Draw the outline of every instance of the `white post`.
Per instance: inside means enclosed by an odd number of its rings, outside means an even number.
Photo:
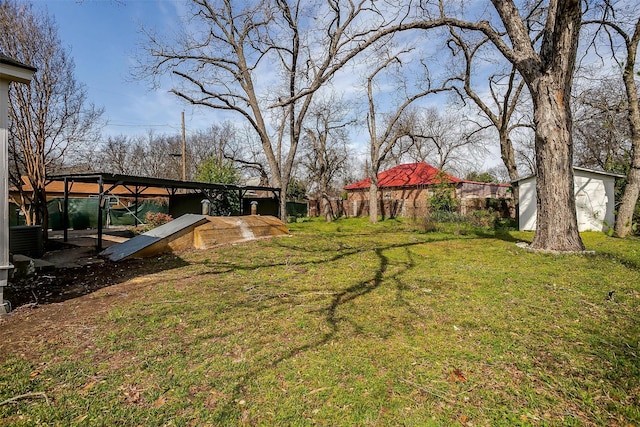
[[[36,69],[17,62],[1,54],[0,55],[0,314],[7,313],[10,309],[9,303],[3,299],[3,293],[8,281],[8,271],[13,267],[10,263],[9,256],[9,219],[8,186],[9,182],[8,175],[8,93],[10,81],[14,81],[24,83],[28,83]]]
[[[0,95],[2,99],[0,101],[0,314],[8,313],[10,309],[9,305],[3,298],[3,292],[8,280],[8,271],[13,267],[9,261],[9,231],[8,186],[8,103],[7,99],[8,95],[9,81],[4,79],[0,79]]]

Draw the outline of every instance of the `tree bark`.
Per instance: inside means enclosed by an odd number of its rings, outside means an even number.
[[[627,177],[627,181],[618,212],[615,225],[615,234],[620,237],[625,237],[632,232],[633,222],[633,216],[640,191],[640,111],[637,87],[635,80],[635,66],[638,44],[640,41],[640,18],[635,25],[635,30],[631,39],[626,38],[627,52],[627,58],[623,74],[628,106],[628,119],[630,127],[632,147],[632,158],[630,168]]]
[[[279,209],[279,215],[280,219],[286,223],[287,221],[287,217],[286,202],[287,204],[286,186],[285,188],[281,188],[280,198]]]
[[[572,135],[570,130],[571,116],[568,104],[569,98],[569,89],[561,82],[554,81],[553,76],[545,75],[533,87],[535,134],[536,167],[537,179],[536,183],[537,197],[537,222],[536,231],[531,247],[535,249],[562,251],[583,251],[584,246],[578,232],[574,191],[574,178],[572,165],[573,155]]]
[[[369,190],[369,213],[370,223],[374,224],[378,222],[378,192],[377,177],[374,179],[372,174],[371,180],[371,184]]]
[[[633,216],[635,209],[636,203],[640,194],[640,157],[634,152],[632,164],[627,176],[627,183],[624,190],[617,216],[614,230],[617,237],[627,237],[633,230]]]
[[[515,157],[515,152],[513,148],[513,145],[509,137],[501,131],[499,137],[500,141],[501,157],[502,161],[508,172],[509,177],[511,181],[515,181],[519,178]],[[517,186],[512,186],[512,197],[517,201],[519,197],[519,191]]]
[[[580,0],[559,0],[550,2],[539,53],[535,52],[534,45],[513,1],[491,0],[503,22],[513,45],[512,49],[490,32],[485,33],[505,56],[513,63],[525,80],[532,97],[534,114],[536,159],[537,219],[536,231],[531,245],[533,249],[567,252],[585,250],[578,230],[575,203],[573,169],[572,113],[570,107],[570,97],[575,66],[582,12]]]
[[[333,218],[333,216],[330,199],[329,196],[325,190],[322,195],[322,204],[323,214],[326,222],[328,223],[332,222]]]

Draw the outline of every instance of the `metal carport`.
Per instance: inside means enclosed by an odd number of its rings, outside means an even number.
[[[117,189],[119,195],[123,195],[122,188],[137,200],[141,197],[169,197],[178,193],[201,192],[205,195],[214,191],[223,191],[228,192],[237,191],[241,202],[240,210],[242,215],[242,202],[248,191],[259,191],[271,193],[279,201],[281,194],[281,188],[258,186],[244,186],[228,184],[218,184],[190,181],[185,181],[109,173],[81,173],[50,176],[49,181],[63,181],[64,190],[63,219],[64,241],[68,241],[69,213],[68,203],[69,195],[74,183],[86,183],[97,184],[98,208],[98,238],[97,247],[98,251],[102,250],[103,223],[102,218],[104,207],[104,197],[111,194]]]

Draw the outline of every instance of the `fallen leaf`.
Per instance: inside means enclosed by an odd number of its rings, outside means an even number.
[[[87,417],[88,419],[88,415],[84,414],[86,415],[82,415],[77,417],[72,421],[76,424],[78,424],[85,420]]]
[[[312,395],[322,391],[328,390],[331,387],[324,387],[316,389],[315,389],[309,392],[308,395]]]
[[[464,382],[467,380],[461,370],[456,368],[452,372],[449,378],[451,382],[459,381]]]
[[[124,396],[125,400],[129,403],[137,403],[140,399],[141,395],[139,391],[132,389],[132,390],[124,392]]]
[[[153,404],[152,406],[155,408],[158,408],[162,406],[166,403],[166,399],[164,396],[160,396]]]

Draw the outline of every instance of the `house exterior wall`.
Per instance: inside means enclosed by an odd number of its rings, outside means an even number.
[[[579,231],[604,231],[613,226],[615,220],[614,213],[615,199],[614,194],[615,188],[615,177],[599,173],[574,170],[574,191],[576,198],[576,212]],[[537,202],[536,195],[536,181],[535,176],[519,181],[519,230],[524,231],[533,231],[536,227]]]
[[[461,199],[474,198],[510,198],[511,196],[510,187],[493,183],[463,182],[459,184],[459,196]]]
[[[389,189],[385,188],[378,191],[379,213],[385,217],[417,217],[424,216],[428,210],[428,201],[432,194],[427,188],[397,188]],[[365,190],[349,190],[344,211],[346,215],[351,217],[365,216],[369,216],[369,193],[368,189]]]
[[[434,195],[431,186],[418,186],[416,187],[392,188],[383,188],[378,191],[379,214],[386,217],[402,217],[417,218],[426,216],[429,211],[429,199]],[[502,217],[515,217],[515,212],[509,187],[480,183],[464,182],[455,185],[455,197],[459,202],[458,212],[464,216],[476,210],[488,209],[489,205],[488,199],[505,199],[504,208],[499,210]],[[369,189],[358,190],[348,190],[346,203],[344,205],[344,213],[348,216],[369,216]]]

